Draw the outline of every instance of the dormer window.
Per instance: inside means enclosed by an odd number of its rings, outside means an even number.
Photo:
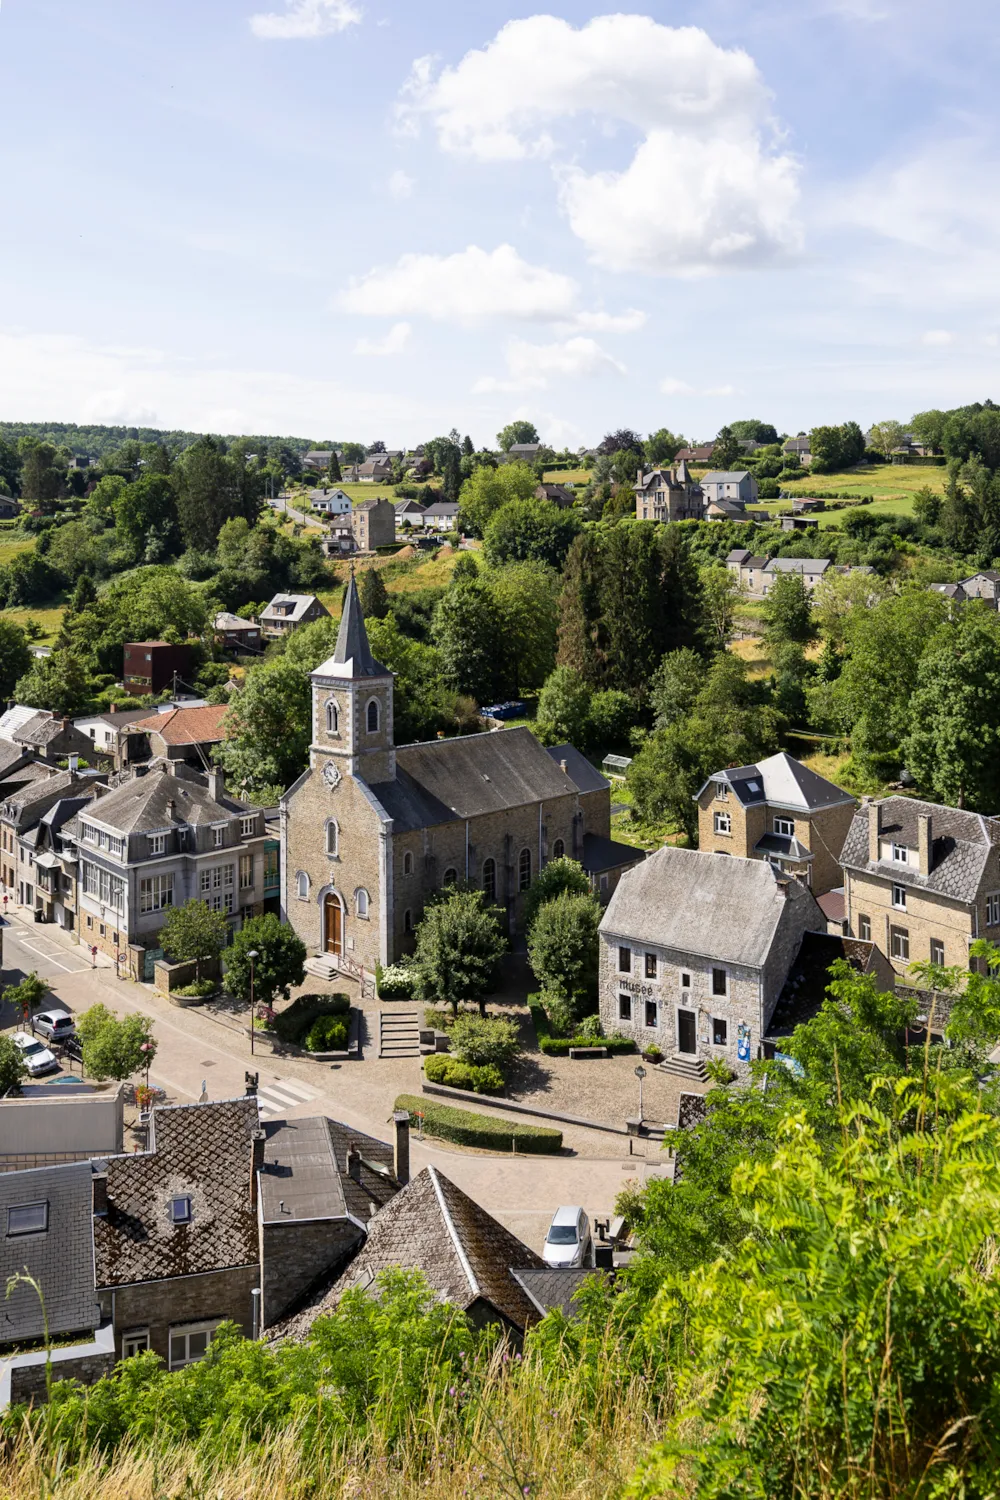
[[[187,1224],[192,1221],[192,1201],[189,1195],[171,1197],[169,1204],[169,1214],[171,1222],[175,1225]]]
[[[891,857],[893,862],[907,864],[909,853],[908,847],[894,843],[891,846]]]

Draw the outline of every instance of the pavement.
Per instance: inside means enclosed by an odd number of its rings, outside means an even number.
[[[194,1102],[204,1090],[209,1099],[234,1098],[245,1093],[247,1071],[258,1072],[261,1111],[268,1119],[322,1114],[389,1142],[392,1102],[399,1092],[420,1093],[421,1059],[377,1059],[377,1002],[364,1005],[366,1030],[371,1041],[363,1060],[329,1064],[291,1056],[274,1056],[258,1047],[252,1057],[245,1016],[226,1008],[180,1008],[153,987],[118,977],[111,962],[100,953],[93,964],[89,952],[58,927],[37,925],[15,910],[3,921],[3,980],[12,985],[33,969],[50,985],[50,1000],[75,1014],[100,1001],[118,1013],[141,1012],[153,1021],[158,1050],[149,1078],[176,1103]],[[656,1142],[630,1142],[622,1136],[564,1126],[564,1151],[559,1157],[505,1156],[412,1139],[412,1171],[432,1163],[529,1245],[539,1251],[553,1213],[559,1205],[582,1205],[592,1218],[611,1215],[617,1193],[628,1182],[663,1175],[665,1159]],[[20,1023],[10,1007],[0,1007],[0,1026],[11,1030]],[[470,1100],[470,1107],[489,1111],[488,1101]],[[324,987],[312,978],[303,988],[313,992]],[[351,989],[350,982],[339,980],[336,988]]]

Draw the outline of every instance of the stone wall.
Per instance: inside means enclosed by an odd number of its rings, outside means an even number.
[[[175,962],[162,959],[156,961],[154,967],[154,981],[156,988],[165,993],[170,993],[195,981],[198,976],[199,964],[194,960]],[[220,970],[220,961],[214,958],[200,961],[200,978],[218,979]]]
[[[303,1222],[289,1219],[286,1223],[267,1223],[263,1224],[262,1327],[269,1327],[279,1319],[316,1283],[363,1245],[365,1236],[358,1226],[346,1219]]]
[[[893,881],[890,874],[877,876],[848,870],[845,874],[845,892],[850,935],[862,936],[862,916],[867,917],[870,927],[870,937],[888,958],[897,974],[907,975],[910,965],[919,960],[929,960],[931,938],[937,939],[944,944],[944,965],[967,968],[969,944],[975,934],[975,908],[945,899],[929,892],[906,885],[906,910],[898,910],[892,906]],[[892,931],[895,927],[908,934],[909,956],[899,959],[892,953]]]
[[[75,1355],[72,1349],[54,1349],[52,1353],[52,1381],[74,1380],[89,1386],[112,1372],[115,1360],[110,1352],[100,1352],[85,1356]],[[37,1363],[12,1366],[11,1372],[10,1400],[14,1403],[44,1400],[47,1390],[45,1361]]]
[[[169,1332],[171,1327],[209,1320],[232,1320],[249,1338],[253,1330],[252,1290],[260,1285],[260,1266],[254,1265],[213,1271],[206,1274],[145,1282],[125,1287],[100,1289],[102,1314],[114,1319],[116,1357],[120,1359],[122,1334],[144,1328],[149,1330],[151,1349],[169,1363]]]

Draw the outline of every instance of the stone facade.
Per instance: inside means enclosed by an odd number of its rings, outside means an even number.
[[[857,805],[851,798],[834,805],[813,810],[804,810],[766,803],[744,806],[739,799],[714,782],[709,782],[699,795],[699,850],[748,858],[770,858],[786,873],[804,881],[817,896],[839,887],[842,882],[840,854]],[[791,856],[768,855],[758,850],[759,842],[768,834],[793,840]],[[800,850],[806,857],[795,857]]]
[[[187,1325],[233,1321],[249,1338],[253,1331],[253,1309],[251,1292],[260,1285],[260,1267],[253,1265],[223,1269],[193,1276],[168,1278],[101,1290],[99,1294],[103,1316],[114,1320],[116,1358],[123,1358],[123,1338],[136,1337],[147,1330],[150,1349],[170,1364],[170,1333]]]
[[[332,1221],[291,1221],[286,1224],[264,1223],[262,1227],[260,1284],[262,1288],[262,1327],[268,1328],[283,1316],[341,1260],[345,1260],[364,1244],[365,1230],[347,1217]]]

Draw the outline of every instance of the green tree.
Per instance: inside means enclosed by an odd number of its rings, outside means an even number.
[[[72,582],[82,575],[103,571],[106,566],[108,537],[95,533],[86,521],[70,521],[51,533],[51,539],[46,556],[49,563]]]
[[[309,680],[295,662],[279,656],[249,668],[240,691],[232,695],[226,719],[226,739],[213,750],[216,761],[224,768],[231,782],[245,795],[260,798],[266,793],[273,795],[276,788],[283,790],[306,768],[311,732],[311,696]]]
[[[273,912],[247,920],[234,936],[225,956],[225,985],[230,994],[246,1003],[250,1003],[251,969],[250,951],[255,951],[257,956],[253,961],[254,1004],[271,1006],[279,995],[287,1000],[291,988],[302,984],[305,976],[306,947],[290,925],[282,923]]]
[[[53,444],[33,442],[23,454],[23,462],[20,477],[21,498],[25,501],[40,503],[55,500],[59,496],[65,481],[66,466],[57,462],[56,450]]]
[[[483,550],[488,563],[497,567],[513,562],[531,560],[543,562],[561,572],[571,543],[581,529],[581,519],[571,510],[563,510],[551,501],[532,498],[507,502],[494,512],[485,529]]]
[[[637,723],[638,713],[634,698],[620,690],[606,689],[592,694],[585,731],[587,749],[597,752],[627,748],[630,733]]]
[[[541,686],[553,669],[556,655],[560,580],[554,569],[539,561],[523,561],[496,568],[486,576],[486,582],[500,615],[510,668],[512,688],[515,694]]]
[[[757,419],[740,419],[729,424],[732,432],[737,439],[748,439],[756,441],[759,445],[770,445],[777,444],[779,440],[777,430],[773,425],[765,423]]]
[[[650,468],[658,467],[669,464],[685,444],[683,437],[675,435],[666,428],[661,428],[649,435],[644,444],[644,453],[646,465]]]
[[[904,1040],[907,1027],[913,1025],[918,1008],[915,999],[882,991],[874,974],[860,974],[842,959],[833,963],[824,1001],[816,1017],[796,1027],[792,1037],[781,1049],[801,1062],[811,1086],[825,1097],[839,1094],[844,1099],[864,1098],[873,1079],[902,1075],[906,1062]]]
[[[13,693],[16,682],[28,672],[33,660],[24,631],[12,620],[0,616],[0,698],[7,700]]]
[[[451,1050],[459,1060],[477,1067],[496,1067],[505,1077],[523,1049],[519,1029],[515,1022],[505,1017],[487,1018],[464,1013],[457,1017],[450,1031]]]
[[[229,925],[225,912],[212,910],[205,900],[191,898],[182,905],[170,908],[160,933],[160,943],[168,958],[177,962],[194,962],[196,966],[196,979],[201,979],[201,964],[218,959],[229,938]]]
[[[894,420],[886,420],[874,424],[870,431],[870,445],[888,462],[894,450],[900,446],[907,434],[902,424]]]
[[[817,633],[810,596],[801,574],[797,572],[781,572],[775,579],[764,602],[765,640],[770,648],[787,643],[804,645],[814,639]]]
[[[522,419],[507,424],[497,435],[497,441],[500,448],[503,452],[508,452],[514,444],[525,443],[539,443],[539,437],[536,427],[529,421]]]
[[[442,489],[445,500],[453,502],[458,501],[462,482],[461,465],[461,454],[459,448],[454,444],[449,442],[441,460],[442,484]]]
[[[442,899],[427,906],[416,932],[416,947],[412,967],[415,997],[426,1002],[447,1002],[456,1014],[461,1001],[477,1001],[485,1014],[485,998],[498,983],[500,961],[507,947],[498,913],[487,905],[483,892],[475,890],[451,890]]]
[[[38,976],[37,972],[33,971],[28,974],[16,985],[8,986],[3,993],[3,998],[19,1015],[25,1024],[29,1023],[33,1014],[40,1008],[48,992],[48,984]]]
[[[563,857],[550,860],[539,870],[524,896],[523,919],[525,932],[530,935],[536,917],[541,908],[561,895],[590,896],[590,879],[578,861]]]
[[[546,743],[569,743],[579,746],[585,742],[592,699],[592,690],[575,669],[567,666],[558,666],[548,677],[539,695],[536,722],[537,731]]]
[[[463,531],[475,537],[483,537],[492,515],[509,502],[533,498],[538,481],[533,469],[523,462],[511,462],[494,468],[486,464],[477,466],[461,487],[459,521]]]
[[[114,509],[117,499],[126,487],[126,481],[122,476],[115,474],[106,474],[98,482],[86,502],[85,513],[94,520],[109,526],[114,524]]]
[[[438,603],[433,622],[433,639],[439,653],[444,679],[459,692],[471,695],[480,703],[494,701],[507,695],[512,688],[512,665],[509,644],[503,635],[503,618],[499,604],[488,584],[482,578],[451,587]]]
[[[712,465],[714,469],[722,471],[732,471],[741,459],[742,453],[739,440],[729,426],[723,426],[718,433],[712,450]]]
[[[990,814],[1000,803],[1000,621],[995,615],[969,605],[955,621],[943,626],[921,657],[910,707],[910,731],[902,747],[906,763],[919,784],[950,805]]]
[[[34,659],[29,669],[17,682],[13,693],[19,701],[41,709],[47,709],[59,716],[71,717],[82,712],[91,700],[93,685],[85,663],[74,650],[55,648],[50,657]]]
[[[342,482],[342,474],[339,459],[336,450],[332,449],[328,471],[330,483],[334,485],[340,485]]]
[[[149,1018],[135,1012],[120,1019],[103,1004],[98,1003],[79,1016],[76,1024],[77,1034],[81,1042],[84,1070],[96,1080],[110,1079],[124,1081],[149,1065],[155,1056],[157,1045]]]
[[[178,539],[176,497],[172,480],[162,473],[150,473],[123,488],[114,500],[114,521],[117,534],[137,559],[145,556],[155,536],[164,551],[175,551]]]
[[[733,637],[738,608],[744,592],[734,575],[725,567],[713,566],[700,569],[700,579],[707,626],[706,633],[719,648],[725,648]]]
[[[0,1033],[0,1099],[20,1095],[23,1080],[27,1075],[27,1069],[21,1052],[7,1033]]]
[[[375,568],[369,568],[362,573],[359,588],[359,599],[365,619],[384,619],[389,612],[390,605],[389,598],[381,572]]]
[[[705,682],[705,662],[702,656],[688,647],[664,655],[650,683],[650,705],[655,715],[655,728],[662,729],[684,718],[690,713]]]
[[[589,1014],[597,1000],[598,929],[601,918],[600,906],[592,894],[572,894],[565,892],[539,906],[528,936],[528,960],[537,982],[546,995],[557,996],[576,1018]]]

